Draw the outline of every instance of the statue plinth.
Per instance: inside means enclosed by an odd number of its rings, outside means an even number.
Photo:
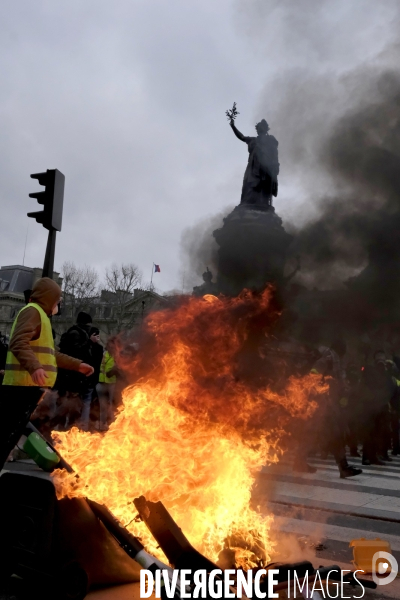
[[[233,210],[224,220],[223,227],[212,232],[219,247],[218,254],[218,275],[217,286],[220,292],[231,295],[237,295],[243,288],[256,289],[262,289],[268,282],[280,284],[283,280],[283,274],[288,247],[293,237],[285,232],[281,219],[275,212],[274,207],[263,204],[248,204],[242,203]]]

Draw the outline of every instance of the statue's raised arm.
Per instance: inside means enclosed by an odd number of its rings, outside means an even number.
[[[248,204],[255,205],[254,208],[261,207],[259,208],[272,206],[272,196],[277,196],[278,192],[278,175],[279,171],[278,150],[278,142],[275,137],[269,134],[269,124],[263,119],[256,125],[257,137],[248,137],[243,135],[235,126],[235,120],[238,114],[235,102],[232,109],[225,111],[231,127],[237,138],[244,142],[248,145],[249,156],[248,163],[244,176],[241,199],[241,204]]]
[[[233,120],[231,120],[230,123],[230,125],[234,133],[238,139],[246,143],[248,143],[248,138],[247,138],[237,129]]]

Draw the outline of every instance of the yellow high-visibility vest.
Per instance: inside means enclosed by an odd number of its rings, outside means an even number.
[[[109,371],[115,366],[115,362],[113,358],[108,351],[104,351],[100,369],[99,378],[99,383],[116,383],[116,376],[109,377],[105,374]]]
[[[11,342],[18,317],[22,312],[28,308],[33,307],[39,312],[41,319],[41,330],[39,338],[28,342],[30,346],[48,377],[46,381],[46,387],[52,387],[55,383],[57,375],[57,367],[51,323],[49,318],[41,307],[35,303],[29,303],[19,311],[11,330],[10,341]],[[31,376],[21,365],[10,349],[7,354],[3,385],[22,386],[35,386]]]

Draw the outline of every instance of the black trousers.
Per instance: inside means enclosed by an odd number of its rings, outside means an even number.
[[[347,410],[343,409],[332,402],[322,408],[319,420],[319,446],[321,451],[333,455],[337,464],[341,463],[346,458],[345,441],[348,434],[348,417]]]
[[[370,414],[367,413],[363,423],[363,457],[373,461],[377,455],[385,455],[390,446],[390,440],[391,436],[390,423],[391,416],[388,407],[385,407],[378,412]]]
[[[400,430],[399,413],[396,411],[391,413],[391,425],[392,443],[392,447],[394,451],[399,451],[400,449]]]
[[[36,386],[16,386],[2,385],[0,388],[0,469],[2,469],[11,451],[17,443],[23,433],[32,413],[44,394],[44,390]]]

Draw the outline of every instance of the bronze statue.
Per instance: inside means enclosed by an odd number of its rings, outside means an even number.
[[[277,196],[278,192],[278,176],[279,172],[278,151],[278,142],[274,136],[268,134],[269,128],[268,123],[263,119],[255,126],[257,133],[257,137],[245,137],[236,127],[234,121],[238,114],[236,107],[235,102],[232,109],[225,111],[231,126],[237,138],[244,142],[248,145],[249,156],[248,163],[244,176],[241,199],[241,204],[259,205],[268,206],[272,206],[272,196]]]
[[[213,277],[212,273],[207,266],[205,271],[202,276],[204,283],[199,286],[195,286],[193,289],[193,295],[198,296],[203,296],[209,294],[217,295],[218,291],[217,284],[212,281]]]

